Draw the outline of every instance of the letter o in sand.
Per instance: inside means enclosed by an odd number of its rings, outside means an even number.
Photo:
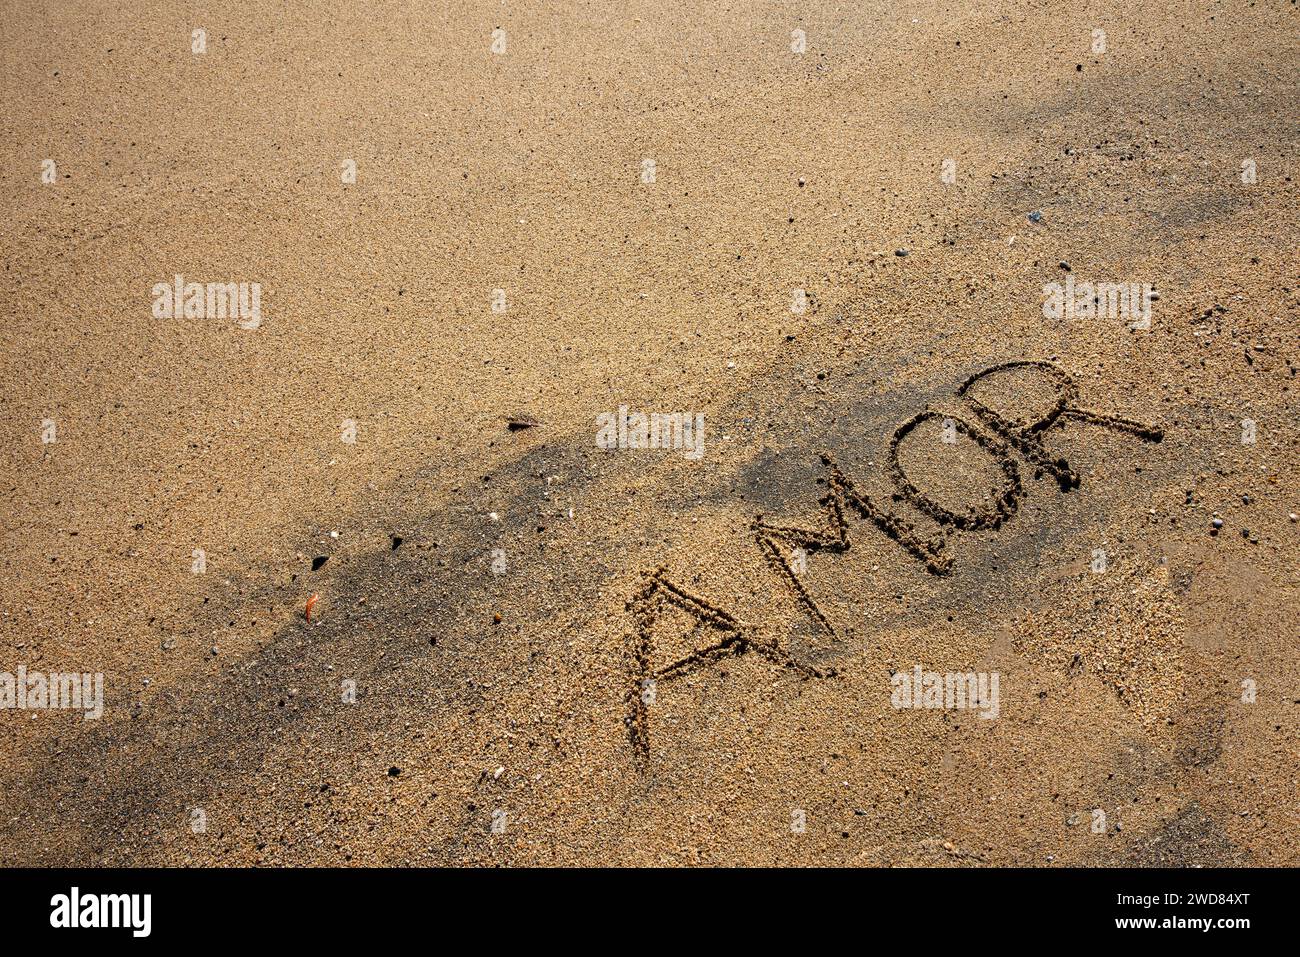
[[[909,503],[938,523],[968,530],[997,528],[1017,511],[1019,499],[1023,492],[1017,465],[1005,445],[962,418],[932,410],[926,410],[899,426],[892,437],[889,448],[889,471],[892,481]],[[992,505],[983,511],[968,510],[965,514],[954,512],[940,505],[927,496],[909,479],[898,458],[899,445],[916,427],[929,420],[951,421],[957,432],[966,436],[992,457],[1002,470],[1004,481]]]

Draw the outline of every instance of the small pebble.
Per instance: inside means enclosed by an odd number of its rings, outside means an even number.
[[[1218,529],[1222,527],[1224,523],[1222,519],[1218,518],[1214,518],[1211,523],[1214,528]]]
[[[1042,220],[1043,214],[1039,211],[1035,210],[1028,214],[1028,219],[1032,222],[1037,223]]]
[[[900,248],[895,250],[894,255],[900,257],[904,257],[909,254],[909,250],[905,248]]]

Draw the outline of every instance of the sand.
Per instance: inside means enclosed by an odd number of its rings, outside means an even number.
[[[1300,864],[1300,712],[1296,222],[1297,61],[1294,3],[950,3],[566,4],[233,3],[212,11],[164,0],[126,8],[17,1],[0,21],[5,96],[0,229],[3,365],[0,671],[102,673],[105,711],[0,709],[0,863],[28,865],[1288,865]],[[597,417],[620,410],[704,415],[703,451],[599,447]],[[998,675],[999,710],[893,707],[894,677],[915,670]],[[1048,318],[1044,287],[1067,280],[1150,285],[1149,328],[1112,315]],[[259,284],[261,322],[155,314],[155,289],[183,281]],[[1011,418],[1040,419],[1071,381],[1080,415],[1020,437],[1044,451],[1038,463],[978,415],[960,386],[985,370],[1024,359],[1042,363],[988,375],[970,393]],[[933,410],[895,445],[899,426]]]

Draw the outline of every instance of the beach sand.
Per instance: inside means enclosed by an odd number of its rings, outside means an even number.
[[[1300,860],[1299,494],[1295,3],[906,3],[359,4],[233,2],[211,10],[160,0],[125,8],[15,1],[0,22],[5,111],[0,163],[2,343],[0,672],[103,674],[104,711],[0,709],[0,863],[24,865],[1298,865]],[[601,448],[598,419],[621,410],[703,416],[702,446],[674,449]],[[894,707],[897,674],[996,674],[998,710]],[[156,301],[178,276],[189,282],[258,284],[258,318],[157,316]],[[1146,325],[1127,315],[1044,315],[1045,290],[1068,281],[1151,289]],[[972,397],[1014,419],[1045,421],[1058,399],[1091,413],[1018,435],[1044,451],[1045,468],[979,416]]]

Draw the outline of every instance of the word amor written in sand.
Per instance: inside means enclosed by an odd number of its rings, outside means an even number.
[[[818,501],[826,520],[821,529],[771,523],[759,514],[749,529],[768,566],[825,635],[837,639],[836,631],[782,555],[788,547],[802,554],[847,552],[851,545],[845,506],[912,555],[930,574],[947,575],[952,567],[951,541],[963,533],[998,529],[1016,514],[1025,492],[1014,452],[1035,468],[1037,474],[1055,477],[1063,493],[1079,487],[1081,479],[1065,459],[1047,450],[1043,437],[1071,420],[1095,425],[1151,442],[1159,442],[1164,434],[1156,427],[1081,407],[1076,384],[1062,369],[1044,360],[1020,360],[992,366],[967,379],[956,390],[978,422],[926,408],[897,427],[890,440],[886,468],[897,498],[906,502],[934,525],[928,538],[910,521],[858,489],[828,455],[822,455],[830,491]],[[629,651],[631,680],[626,721],[634,750],[642,764],[649,756],[648,714],[659,683],[679,678],[722,658],[752,651],[805,677],[829,677],[834,669],[820,670],[797,662],[774,640],[766,639],[731,615],[670,581],[661,567],[648,574],[644,585],[627,603],[637,625]],[[958,512],[940,504],[914,483],[899,460],[899,444],[921,424],[940,420],[949,442],[962,434],[995,463],[1003,479],[990,505]],[[1013,420],[976,398],[976,385],[991,376],[1020,369],[1040,376],[1053,388],[1054,400],[1037,419]],[[702,626],[720,635],[717,641],[664,665],[655,666],[652,630],[660,615],[670,607],[686,612]]]

